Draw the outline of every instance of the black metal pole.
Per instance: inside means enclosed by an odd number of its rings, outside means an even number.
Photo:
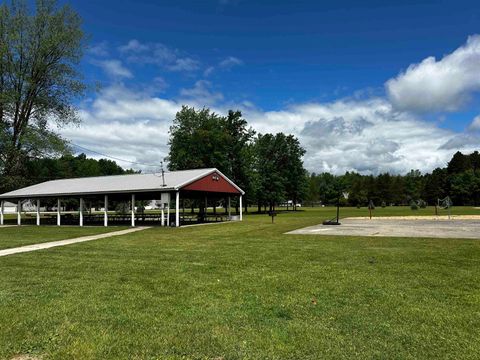
[[[337,198],[337,224],[339,221],[339,195]]]

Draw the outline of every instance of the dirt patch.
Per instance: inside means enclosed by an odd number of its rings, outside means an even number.
[[[11,360],[41,360],[41,357],[37,356],[24,354],[19,354],[21,355],[17,355],[11,358]]]

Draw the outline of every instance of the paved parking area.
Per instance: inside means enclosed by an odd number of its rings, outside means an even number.
[[[371,219],[365,219],[347,218],[340,221],[342,225],[334,226],[316,225],[288,232],[287,234],[326,235],[361,236],[395,237],[438,238],[457,238],[480,239],[480,220],[466,220],[455,219],[451,220],[417,219],[386,219],[378,218],[370,220]]]

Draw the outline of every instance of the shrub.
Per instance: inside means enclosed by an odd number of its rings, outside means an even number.
[[[124,202],[120,202],[116,205],[115,209],[115,213],[120,214],[127,214],[129,211],[129,204]]]
[[[411,210],[418,210],[418,206],[416,202],[413,200],[411,200],[410,205]]]

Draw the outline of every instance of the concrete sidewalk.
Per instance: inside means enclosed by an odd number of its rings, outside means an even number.
[[[144,230],[150,227],[135,227],[135,228],[117,231],[96,235],[87,236],[70,239],[49,242],[37,244],[28,245],[19,247],[0,250],[0,257],[15,254],[40,250],[61,246],[90,241],[99,239],[106,238],[123,235],[135,232]]]

